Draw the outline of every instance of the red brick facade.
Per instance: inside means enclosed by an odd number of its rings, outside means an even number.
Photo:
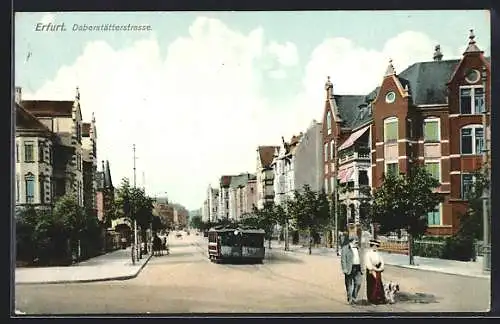
[[[482,163],[481,139],[484,147],[488,131],[482,130],[483,120],[482,110],[473,112],[475,108],[484,106],[490,112],[490,64],[476,45],[471,32],[469,44],[461,60],[439,61],[415,63],[400,74],[396,73],[391,62],[380,85],[375,91],[375,96],[371,99],[364,99],[371,108],[371,115],[366,124],[371,123],[370,131],[371,141],[371,187],[376,188],[382,184],[382,177],[390,163],[396,164],[400,172],[405,173],[411,163],[434,163],[441,185],[437,190],[444,195],[444,201],[434,224],[429,225],[428,230],[429,235],[451,235],[458,229],[460,215],[465,213],[468,203],[462,199],[462,180],[463,174],[471,173],[480,168]],[[334,151],[357,127],[353,126],[349,127],[339,121],[341,116],[335,115],[336,101],[331,99],[331,86],[326,82],[327,100],[325,106],[323,125],[324,148],[328,157],[325,161],[325,183],[327,192],[331,192],[329,179],[333,176],[331,166],[334,162],[330,153],[332,140],[338,138]],[[436,137],[431,140],[424,138],[424,123],[432,124],[438,130],[433,132]],[[393,127],[397,120],[397,130],[391,129],[391,135],[384,133],[389,126]],[[351,107],[344,107],[343,111],[357,109],[361,104],[357,103]],[[328,117],[331,117],[332,132],[328,131]],[[461,113],[461,105],[469,110],[473,113]],[[465,93],[470,93],[470,97],[465,97]],[[462,150],[462,144],[467,147]]]

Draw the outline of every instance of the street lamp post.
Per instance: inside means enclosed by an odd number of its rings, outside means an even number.
[[[487,78],[486,67],[483,66],[481,74],[483,86],[483,91],[485,98],[482,117],[484,142],[483,153],[483,163],[486,179],[486,183],[483,192],[483,266],[483,270],[486,272],[490,271],[491,267],[491,260],[490,262],[491,251],[489,230],[490,230],[489,224],[490,220],[490,192],[489,188],[490,174],[490,168],[488,156],[490,148],[490,137],[487,119],[488,119],[489,113],[486,95],[487,91]]]
[[[338,232],[339,234],[338,217],[339,210],[338,201],[338,169],[339,165],[338,150],[337,142],[339,141],[337,136],[334,141],[334,173],[333,190],[333,194],[332,201],[334,205],[334,209],[335,227],[334,225],[335,234],[334,232],[336,250],[336,254],[339,255],[340,250],[339,249],[339,237]]]
[[[134,242],[136,257],[137,260],[139,260],[141,256],[139,251],[140,247],[138,245],[137,224],[135,212],[135,206],[133,203],[133,207],[132,210],[134,213]],[[133,145],[133,182],[134,190],[136,187],[136,147],[134,143]]]

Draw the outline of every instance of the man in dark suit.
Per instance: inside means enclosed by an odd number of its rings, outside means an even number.
[[[341,252],[341,265],[345,278],[345,283],[347,295],[347,300],[349,304],[355,304],[357,300],[358,294],[361,286],[362,280],[361,252],[359,252],[357,240],[354,237],[350,238],[348,243],[343,246]]]

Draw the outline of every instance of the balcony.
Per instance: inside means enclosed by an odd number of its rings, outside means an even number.
[[[344,150],[343,151],[339,153],[339,161],[341,164],[354,160],[360,160],[369,161],[371,152],[370,148],[366,147],[362,146],[364,147],[351,148]]]

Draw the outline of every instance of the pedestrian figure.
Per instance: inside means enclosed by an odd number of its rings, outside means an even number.
[[[366,275],[367,291],[367,298],[370,303],[375,304],[381,304],[386,303],[385,296],[384,288],[381,275],[384,270],[384,262],[381,256],[378,251],[378,247],[380,246],[380,242],[377,240],[369,240],[370,248],[367,252],[365,256]]]
[[[345,278],[345,283],[347,298],[348,303],[352,305],[356,303],[362,280],[362,273],[360,253],[359,254],[357,240],[354,238],[350,238],[347,244],[342,247],[341,258],[341,265]]]

